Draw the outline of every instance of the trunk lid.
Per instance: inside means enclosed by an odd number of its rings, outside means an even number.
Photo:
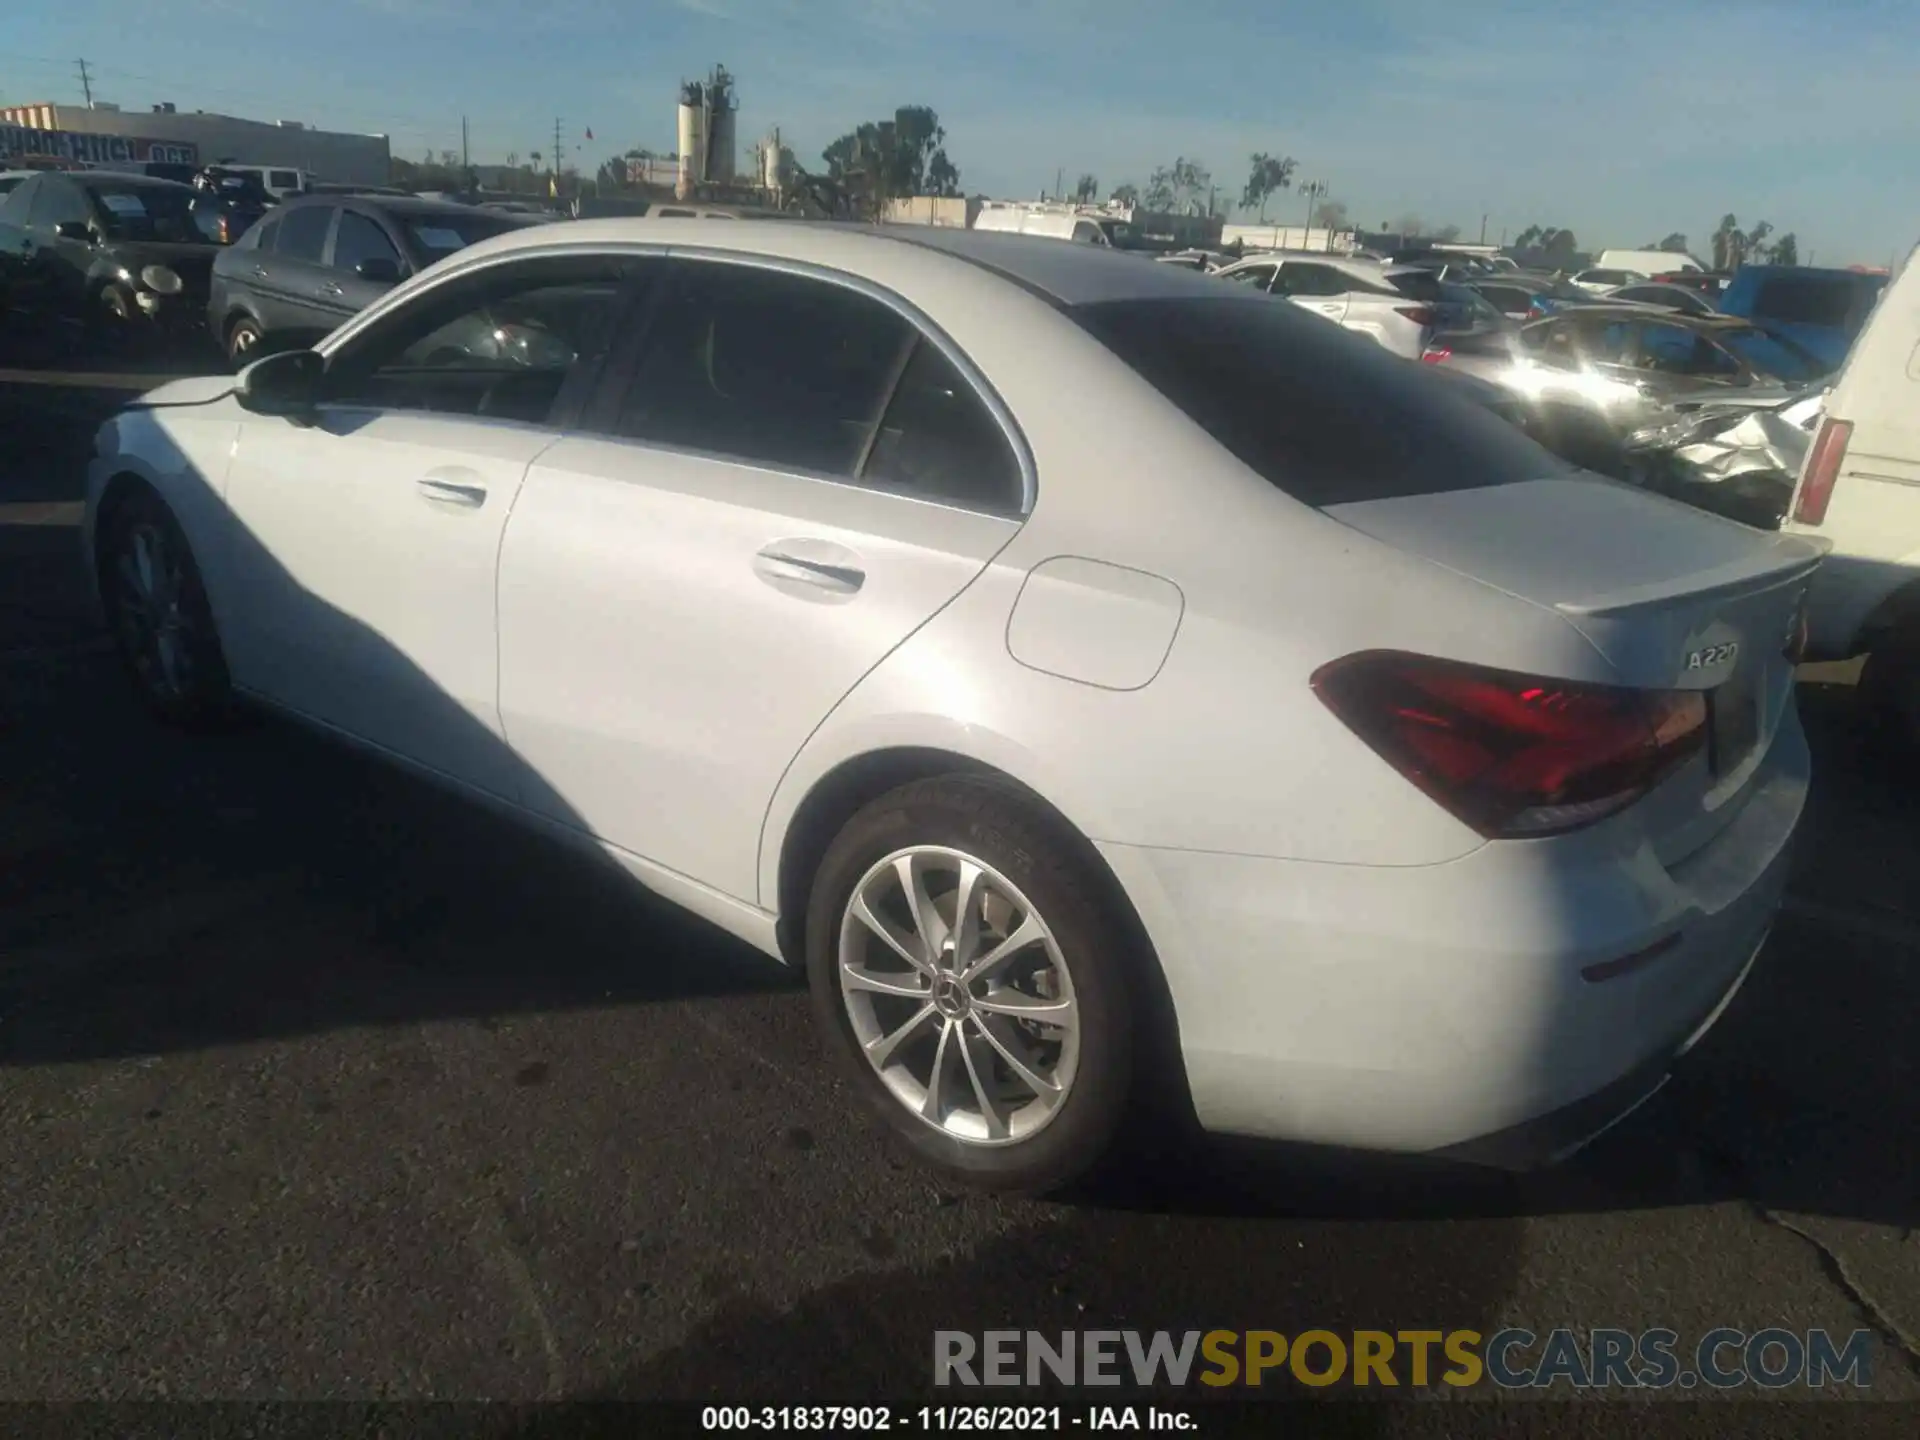
[[[1823,540],[1759,531],[1599,477],[1568,477],[1328,507],[1328,516],[1388,544],[1560,615],[1606,657],[1622,685],[1647,689],[1700,689],[1709,692],[1710,750],[1646,801],[1661,857],[1671,863],[1705,842],[1732,813],[1725,803],[1744,788],[1791,704],[1795,663],[1787,651],[1801,615],[1808,579],[1828,547]]]

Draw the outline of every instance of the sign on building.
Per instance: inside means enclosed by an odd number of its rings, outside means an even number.
[[[0,122],[0,158],[15,163],[32,159],[46,159],[86,164],[143,163],[198,164],[197,146],[193,143],[160,141],[137,137],[58,131]]]

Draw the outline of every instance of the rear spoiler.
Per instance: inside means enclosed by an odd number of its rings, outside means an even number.
[[[1675,582],[1655,584],[1557,604],[1553,607],[1562,614],[1586,618],[1607,618],[1683,595],[1711,598],[1726,594],[1752,591],[1764,580],[1771,589],[1809,576],[1832,547],[1832,541],[1819,537],[1780,535],[1766,546],[1701,577],[1698,573],[1680,577]]]

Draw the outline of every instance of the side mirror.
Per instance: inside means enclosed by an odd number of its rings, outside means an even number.
[[[399,265],[393,260],[382,256],[361,261],[355,266],[355,273],[360,279],[377,284],[397,284],[402,277]]]
[[[235,397],[243,408],[252,413],[285,417],[300,422],[308,420],[318,402],[326,361],[313,350],[290,350],[266,356],[244,367],[236,377]]]
[[[56,224],[55,233],[58,238],[67,240],[91,242],[95,239],[92,227],[85,221],[67,221]]]

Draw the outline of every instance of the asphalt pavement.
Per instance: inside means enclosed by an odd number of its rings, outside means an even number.
[[[950,1193],[896,1157],[861,1119],[811,1034],[804,991],[778,967],[592,867],[401,776],[269,721],[220,737],[184,737],[145,719],[85,611],[72,528],[92,423],[145,380],[42,354],[1,354],[0,476],[0,1324],[0,1399],[882,1398],[925,1389],[936,1329],[1474,1328],[1871,1329],[1876,1343],[1870,1398],[1920,1399],[1920,1096],[1913,1039],[1920,998],[1920,843],[1911,778],[1864,744],[1846,686],[1802,686],[1819,772],[1789,905],[1749,984],[1691,1064],[1655,1101],[1561,1171],[1513,1180],[1218,1145],[1072,1201],[1007,1201]]]

